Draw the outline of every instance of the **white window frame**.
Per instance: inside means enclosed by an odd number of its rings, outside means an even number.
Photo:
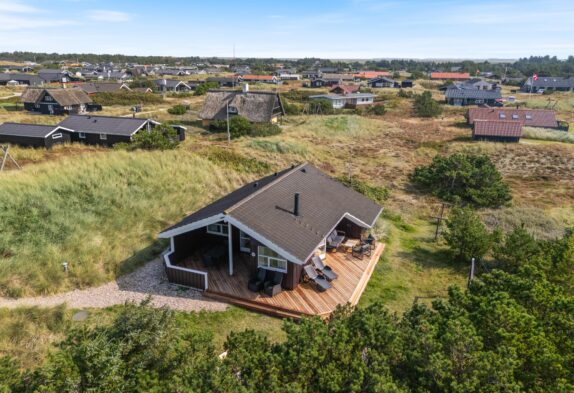
[[[252,238],[248,235],[242,231],[240,229],[239,235],[239,239],[240,251],[245,252],[251,252],[251,244]],[[245,244],[249,244],[249,247],[245,247]],[[244,243],[244,242],[248,242],[248,243]]]
[[[263,246],[258,246],[258,255],[257,260],[258,268],[285,273],[287,273],[288,262],[286,259],[282,258],[265,255],[262,255],[262,249],[267,249],[271,251],[276,254],[276,252],[267,247]],[[270,261],[275,261],[284,264],[284,268],[270,266]]]
[[[499,113],[499,118],[502,119],[506,119],[506,114],[502,112]]]
[[[86,134],[84,132],[80,132],[79,131],[78,136],[80,139],[84,139],[86,138]]]
[[[218,223],[210,224],[206,226],[206,231],[209,235],[210,234],[227,237],[228,235],[229,227],[227,223],[220,222]],[[227,228],[226,232],[225,230],[224,232],[223,228]],[[213,228],[218,228],[216,229]]]
[[[102,140],[107,140],[107,134],[103,133],[100,133],[99,135],[99,139]]]
[[[52,135],[52,139],[59,139],[63,137],[63,134],[61,133],[56,133]]]

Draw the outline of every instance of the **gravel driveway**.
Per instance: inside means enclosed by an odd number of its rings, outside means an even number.
[[[127,301],[139,302],[145,299],[148,295],[152,295],[151,305],[155,307],[167,306],[172,309],[182,311],[225,311],[228,304],[211,300],[202,296],[201,292],[184,289],[168,283],[161,260],[157,258],[131,273],[121,277],[116,280],[101,286],[82,290],[76,290],[64,293],[42,297],[33,297],[14,299],[0,298],[0,307],[16,308],[29,306],[50,307],[65,303],[72,308],[103,308],[114,305],[123,304]]]

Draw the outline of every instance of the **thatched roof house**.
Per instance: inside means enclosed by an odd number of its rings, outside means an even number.
[[[244,91],[210,90],[207,94],[203,107],[199,114],[199,116],[207,126],[211,120],[226,120],[229,111],[230,116],[238,115],[244,117],[252,123],[276,123],[285,113],[279,94],[274,92],[259,91],[255,92]]]
[[[21,97],[21,100],[24,104],[25,109],[29,111],[39,112],[45,114],[60,115],[64,114],[81,113],[85,112],[88,104],[92,103],[91,99],[85,91],[78,89],[32,89],[28,88]]]

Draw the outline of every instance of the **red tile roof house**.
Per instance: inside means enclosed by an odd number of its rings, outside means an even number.
[[[330,93],[340,94],[347,95],[345,94],[350,94],[358,92],[360,88],[360,86],[352,85],[347,85],[341,84],[339,85],[335,85],[330,91]]]
[[[170,240],[170,247],[163,257],[167,276],[171,283],[203,291],[204,295],[258,311],[282,317],[299,318],[304,315],[328,316],[341,304],[356,304],[368,282],[384,247],[375,241],[361,245],[360,241],[374,225],[383,208],[361,194],[331,178],[310,164],[301,164],[267,176],[246,185],[193,213],[158,235]],[[356,254],[363,249],[367,254]]]
[[[520,109],[505,107],[507,108],[470,108],[467,112],[467,121],[470,126],[477,120],[504,121],[516,121],[524,126],[540,128],[558,128],[559,124],[556,118],[555,111],[551,110]]]
[[[279,80],[276,76],[270,75],[258,75],[246,74],[241,76],[240,77],[239,75],[238,80],[244,82],[256,82],[267,83],[276,84],[280,81]]]
[[[430,77],[431,80],[466,80],[470,79],[470,75],[469,73],[447,72],[431,72]]]
[[[522,135],[522,126],[520,122],[516,121],[485,120],[484,120],[474,120],[472,136],[473,140],[482,140],[504,142],[519,142]]]

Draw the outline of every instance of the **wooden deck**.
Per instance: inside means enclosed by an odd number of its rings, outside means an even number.
[[[285,290],[273,297],[269,297],[249,291],[248,284],[250,277],[240,258],[234,258],[234,276],[229,276],[227,263],[217,267],[206,268],[197,258],[189,258],[180,265],[190,268],[208,272],[208,288],[205,295],[253,310],[281,317],[296,318],[306,315],[316,315],[327,318],[339,304],[347,304],[356,305],[359,300],[384,249],[384,245],[378,243],[370,258],[366,257],[362,260],[353,257],[349,254],[341,252],[328,253],[324,264],[329,266],[338,274],[338,278],[332,282],[332,288],[322,293],[317,292],[314,286],[309,283],[302,283],[294,290]]]

